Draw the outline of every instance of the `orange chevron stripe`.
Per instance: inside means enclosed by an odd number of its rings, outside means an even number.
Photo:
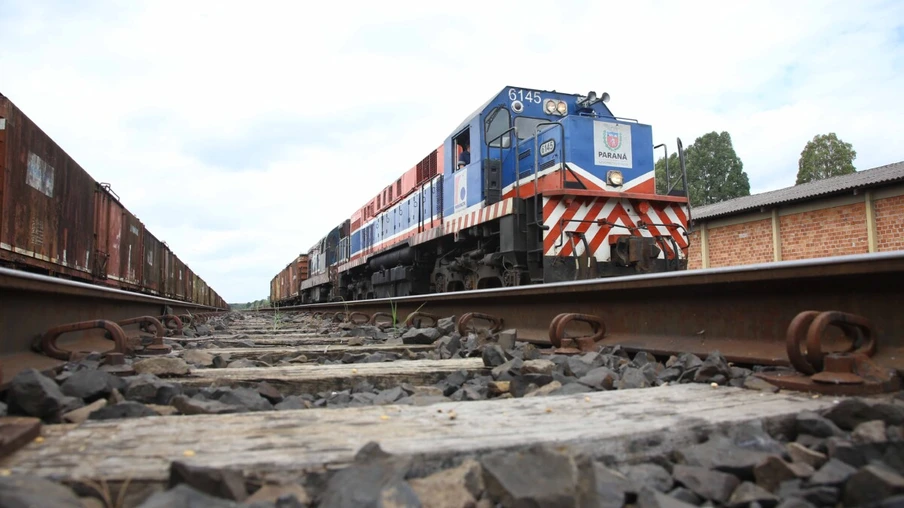
[[[580,207],[581,203],[579,200],[573,200],[564,213],[556,223],[552,224],[544,239],[544,252],[548,252],[558,241],[563,228],[562,224],[562,220],[567,221],[572,218]]]
[[[655,181],[652,177],[630,188],[624,189],[624,192],[638,193],[647,194],[655,194]],[[655,196],[651,196],[652,200]]]
[[[672,205],[672,208],[680,222],[686,227],[688,222],[688,219],[682,207],[677,205]]]
[[[687,243],[682,236],[680,230],[676,227],[668,227],[669,234],[674,238],[678,246],[683,249],[687,247]],[[667,214],[664,209],[656,208],[654,206],[654,210],[659,218],[660,223],[668,224],[672,222],[670,217]]]
[[[595,220],[605,205],[607,200],[605,199],[595,199],[586,215],[583,218],[583,220]],[[574,242],[567,242],[559,255],[564,256],[569,256],[573,253],[574,247]],[[586,222],[578,224],[574,231],[578,233],[586,233],[592,225],[592,223]],[[588,241],[588,247],[590,242]]]
[[[565,196],[558,196],[554,197],[550,197],[543,207],[542,213],[544,218],[549,217],[564,197]]]
[[[614,228],[611,226],[601,226],[599,231],[590,242],[590,246],[591,254],[594,255],[613,229],[617,229],[621,230],[623,228]],[[619,202],[614,207],[606,219],[609,222],[614,222],[620,217],[626,226],[633,226],[633,223],[628,216],[621,203]]]
[[[563,189],[562,178],[563,168],[556,171],[542,176],[537,179],[537,191],[540,193],[550,190],[559,190]],[[535,195],[535,190],[533,180],[529,180],[518,187],[512,189],[503,194],[503,198],[518,197],[525,198]],[[602,190],[602,188],[577,172],[576,170],[573,174],[569,172],[565,172],[568,181],[579,181],[589,190]],[[577,180],[574,179],[577,175]]]
[[[587,190],[603,190],[603,188],[596,184],[579,173],[578,171],[570,172],[562,168],[559,172],[563,172],[567,181],[574,181],[575,176],[577,177],[577,181],[579,181],[585,186]]]
[[[638,214],[643,221],[648,224],[646,229],[654,236],[659,237],[672,236],[669,234],[663,235],[658,226],[654,226],[649,224],[653,222],[662,222],[658,220],[654,221],[646,214],[638,212]],[[664,248],[666,258],[670,259],[674,258],[675,254],[670,244],[667,241],[657,242],[657,244],[660,248]]]

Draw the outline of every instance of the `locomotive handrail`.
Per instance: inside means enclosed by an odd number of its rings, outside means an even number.
[[[686,167],[685,160],[685,156],[683,148],[683,144],[680,138],[676,138],[680,163],[687,202],[687,223],[691,224],[691,213],[692,209],[690,193],[690,189],[688,188]],[[688,236],[688,242],[690,242],[690,236]]]
[[[503,150],[506,149],[500,139],[511,132],[515,132],[515,140],[509,148],[515,148],[517,154],[518,144],[517,127],[512,126],[494,138],[488,141],[489,150],[487,155],[491,155],[491,151],[494,147],[493,144],[497,139],[500,140],[499,146],[500,154],[500,172],[503,159]],[[520,191],[519,178],[519,157],[515,156],[515,184],[516,196],[520,196],[519,189]]]
[[[664,162],[665,160],[666,184],[666,195],[668,195],[670,190],[669,187],[671,185],[670,170],[669,172],[668,157],[669,159],[667,146],[664,142],[659,144],[653,147],[654,150],[660,147],[664,147],[665,155]],[[654,166],[654,174],[655,172],[655,164]]]
[[[683,161],[681,162],[682,170],[682,178],[683,188],[685,195],[689,200],[689,190],[687,186],[686,173],[684,166]],[[674,189],[678,182],[677,180],[672,184],[668,171],[667,172],[667,181],[668,183],[666,195],[671,195],[672,190]],[[679,147],[679,151],[683,154],[683,150],[681,150],[680,139],[678,139]]]
[[[585,112],[578,112],[576,116],[580,116],[592,118],[608,118],[616,120],[633,122],[636,123],[640,123],[639,120],[632,118],[612,116],[610,115],[602,115],[596,112],[587,113]]]
[[[667,146],[664,142],[653,147],[655,149],[660,147],[664,147],[665,155],[666,187],[665,195],[671,195],[673,189],[674,189],[678,182],[677,180],[673,183],[671,179],[670,168],[669,170],[668,159],[669,159]],[[683,190],[686,196],[689,200],[689,190],[687,186],[686,168],[685,167],[683,157],[683,148],[679,137],[678,139],[679,151],[679,157],[681,161],[682,175],[681,179],[683,184]]]
[[[557,126],[561,128],[560,146],[562,153],[561,162],[564,170],[568,171],[574,175],[576,180],[586,189],[584,185],[577,176],[567,165],[565,159],[565,132],[564,127],[561,123],[557,122],[544,122],[540,123],[535,126],[535,132],[533,136],[534,140],[534,184],[535,190],[534,209],[534,220],[533,224],[538,226],[543,230],[543,226],[539,212],[539,201],[538,197],[539,191],[538,177],[539,169],[539,135],[542,126],[548,125],[553,127]],[[563,173],[563,189],[564,187],[564,171]]]

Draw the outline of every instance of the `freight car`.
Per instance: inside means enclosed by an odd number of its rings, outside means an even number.
[[[0,266],[8,267],[225,309],[226,302],[172,252],[167,245],[156,238],[133,213],[127,210],[109,184],[97,182],[31,120],[7,98],[0,94],[0,236]]]
[[[614,116],[608,106],[609,94],[580,95],[507,86],[464,120],[441,145],[334,228],[306,253],[309,277],[289,279],[281,272],[271,284],[271,302],[280,305],[338,300],[351,300],[512,286],[686,269],[687,262],[689,210],[683,152],[679,138],[678,149],[681,168],[665,194],[656,193],[652,128],[638,121]]]

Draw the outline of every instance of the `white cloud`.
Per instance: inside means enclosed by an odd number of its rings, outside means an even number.
[[[429,2],[360,3],[224,2],[79,3],[0,0],[0,88],[99,181],[111,182],[129,209],[229,302],[265,297],[274,274],[396,177],[436,148],[462,119],[505,85],[583,93],[591,89],[611,93],[613,112],[653,125],[655,142],[667,142],[672,152],[677,135],[687,144],[711,130],[729,131],[756,193],[793,184],[800,150],[816,134],[834,131],[858,150],[857,167],[863,169],[901,160],[897,122],[904,110],[897,96],[904,87],[902,36],[904,5],[899,2],[557,2],[461,2],[453,9]]]

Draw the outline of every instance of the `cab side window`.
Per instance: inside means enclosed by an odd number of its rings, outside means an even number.
[[[470,154],[470,128],[467,128],[453,139],[453,145],[454,153],[452,162],[453,164],[454,171],[458,171],[470,164],[471,159]]]
[[[487,116],[485,120],[485,137],[486,141],[490,147],[498,148],[502,147],[506,148],[511,145],[511,135],[501,135],[511,127],[511,118],[508,109],[500,106],[492,110]]]

